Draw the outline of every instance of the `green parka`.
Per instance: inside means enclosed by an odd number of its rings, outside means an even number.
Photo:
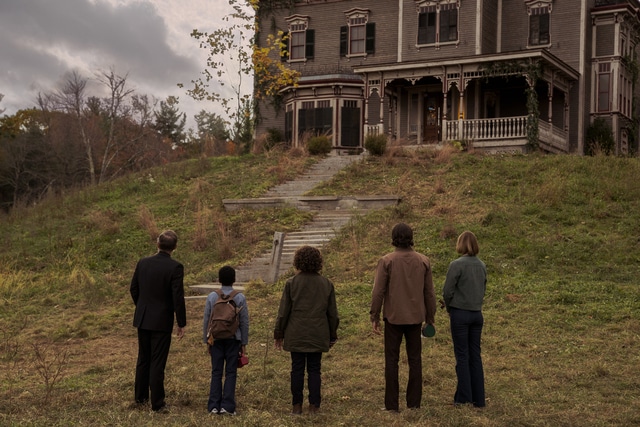
[[[331,341],[337,340],[337,330],[339,323],[334,287],[331,281],[317,273],[308,273],[300,272],[286,282],[283,292],[274,329],[274,339],[280,339],[284,338],[283,349],[290,352],[325,352],[329,351]]]

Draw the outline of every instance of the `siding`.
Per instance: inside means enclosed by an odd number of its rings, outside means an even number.
[[[605,56],[610,56],[614,55],[615,30],[615,26],[612,24],[608,25],[598,25],[596,28],[596,51],[595,55],[598,57]]]
[[[482,35],[481,53],[484,54],[497,53],[497,38],[498,24],[497,20],[498,14],[498,0],[485,0],[483,3],[481,37]]]

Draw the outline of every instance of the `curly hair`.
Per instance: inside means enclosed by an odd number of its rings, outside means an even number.
[[[320,251],[316,248],[309,246],[304,246],[296,250],[293,263],[295,268],[302,272],[317,273],[322,269],[323,261]]]

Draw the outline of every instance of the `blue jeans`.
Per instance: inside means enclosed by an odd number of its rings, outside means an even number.
[[[449,311],[450,319],[450,325],[456,361],[457,387],[453,402],[457,404],[472,403],[475,407],[485,407],[484,375],[481,354],[481,334],[483,326],[483,316],[481,311],[471,311],[453,308]]]
[[[321,366],[322,352],[300,353],[302,352],[291,352],[292,367],[291,374],[291,381],[292,403],[294,405],[303,403],[303,395],[305,368],[305,363],[308,377],[309,404],[319,408],[321,401]]]
[[[235,412],[236,406],[235,395],[238,361],[238,357],[241,346],[241,342],[234,339],[226,339],[224,340],[215,340],[213,346],[210,346],[211,363],[212,365],[210,391],[208,403],[208,411],[224,409],[228,412]],[[222,383],[223,370],[224,370],[224,389]]]

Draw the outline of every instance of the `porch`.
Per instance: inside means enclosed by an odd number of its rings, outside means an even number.
[[[442,142],[464,141],[476,148],[491,151],[525,151],[528,142],[527,135],[527,122],[528,116],[509,117],[482,119],[476,119],[442,120]],[[538,141],[540,148],[550,152],[559,153],[566,153],[569,148],[569,136],[566,130],[559,128],[548,121],[538,119]],[[383,134],[385,129],[381,123],[374,125],[366,125],[364,130],[365,136]]]

